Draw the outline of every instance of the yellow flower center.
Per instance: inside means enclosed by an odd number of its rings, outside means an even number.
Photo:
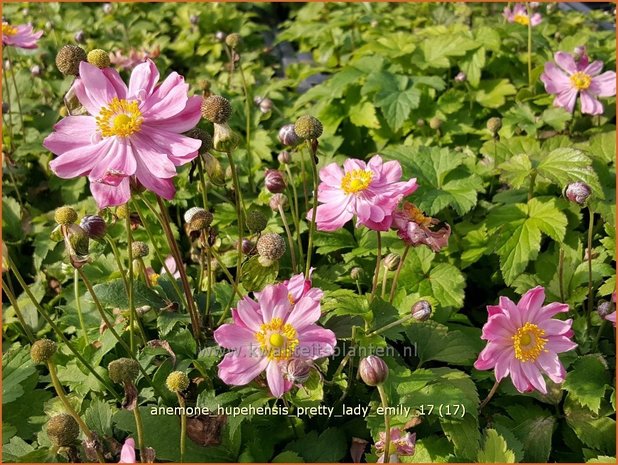
[[[570,78],[572,84],[575,88],[579,90],[583,90],[588,89],[591,84],[592,79],[590,75],[580,71],[576,72]]]
[[[342,190],[347,194],[353,194],[364,190],[368,188],[372,180],[373,176],[373,172],[366,170],[357,169],[347,173],[344,176],[341,185]]]
[[[515,357],[522,362],[532,362],[536,360],[544,350],[547,340],[544,336],[545,332],[536,325],[529,322],[526,322],[512,337],[513,345],[515,353]]]
[[[273,318],[269,323],[265,323],[260,326],[260,331],[255,333],[255,337],[258,342],[263,353],[271,360],[281,361],[291,358],[295,349],[299,342],[295,328],[291,325],[283,322],[282,318]]]
[[[158,280],[160,277],[160,275],[156,273],[154,273],[149,276],[149,279],[151,286],[155,286],[158,284]]]
[[[128,101],[124,99],[113,98],[109,105],[101,109],[99,114],[96,118],[97,124],[103,137],[117,136],[120,137],[127,137],[140,130],[143,119],[142,114],[139,109],[137,101]]]
[[[17,28],[12,26],[7,23],[3,23],[2,26],[2,32],[3,36],[12,36],[16,34],[17,32]]]
[[[513,19],[516,23],[527,26],[529,24],[529,20],[530,21],[528,16],[523,14],[516,14]]]

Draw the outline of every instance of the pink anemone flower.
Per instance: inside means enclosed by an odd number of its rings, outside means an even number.
[[[515,7],[511,10],[508,6],[504,8],[503,15],[509,23],[517,23],[521,25],[528,26],[529,24],[532,26],[536,26],[542,22],[542,17],[540,13],[535,13],[530,17],[528,14],[527,7],[523,4],[519,3],[514,6]]]
[[[99,208],[124,204],[129,200],[131,193],[131,180],[136,179],[138,183],[164,198],[171,199],[175,194],[173,178],[176,174],[176,167],[188,163],[197,156],[201,141],[181,135],[195,126],[200,118],[201,96],[188,97],[188,87],[183,77],[173,72],[158,86],[159,72],[150,59],[134,68],[127,87],[116,70],[110,68],[100,69],[85,62],[80,63],[80,76],[74,83],[75,94],[90,115],[64,117],[54,128],[54,132],[45,139],[44,146],[58,156],[50,162],[50,167],[57,176],[66,179],[87,175],[90,181],[90,188]]]
[[[118,463],[136,463],[135,443],[133,438],[128,437],[125,441],[122,447],[121,452],[120,459]]]
[[[321,182],[318,189],[318,201],[323,203],[317,207],[316,221],[318,230],[327,231],[333,231],[339,229],[355,216],[357,217],[357,227],[359,223],[373,230],[386,231],[390,228],[392,221],[392,213],[402,198],[414,192],[418,188],[415,178],[405,182],[400,182],[402,171],[400,163],[396,161],[388,161],[384,163],[379,155],[375,155],[367,163],[357,159],[349,159],[344,162],[343,169],[337,163],[332,163],[321,169],[319,174]],[[307,214],[307,219],[312,220],[312,208]]]
[[[391,428],[390,433],[390,443],[389,450],[390,458],[389,463],[397,463],[400,456],[411,456],[415,454],[416,434],[407,432],[403,434],[402,430],[398,428]],[[385,432],[379,432],[379,441],[375,444],[377,451],[382,453],[377,462],[380,463],[384,463],[384,453],[386,448],[385,439],[386,441],[386,436]]]
[[[26,49],[36,49],[38,40],[43,35],[43,31],[34,32],[33,28],[31,24],[25,24],[14,26],[11,25],[7,22],[2,22],[2,41],[3,45]]]
[[[499,304],[487,306],[489,318],[482,330],[482,339],[487,340],[488,344],[479,355],[474,367],[479,370],[493,369],[497,382],[510,375],[515,388],[521,393],[536,390],[547,394],[546,383],[542,375],[546,373],[553,382],[560,383],[564,381],[566,373],[558,357],[558,353],[569,351],[578,346],[571,339],[573,334],[571,319],[563,321],[551,318],[558,313],[567,312],[569,308],[566,304],[554,302],[544,306],[545,294],[543,287],[538,286],[525,293],[517,305],[505,296],[500,297]]]
[[[615,311],[605,316],[605,319],[611,322],[612,322],[613,326],[616,327],[616,311]],[[616,293],[615,291],[612,295],[611,301],[615,304],[616,302]]]
[[[424,213],[413,204],[405,201],[401,208],[393,213],[393,219],[392,228],[398,231],[398,235],[407,245],[415,247],[421,245],[425,245],[431,248],[433,252],[437,252],[446,247],[451,233],[451,229],[449,225],[445,223],[441,226],[439,220],[424,215]]]
[[[603,113],[603,105],[598,101],[598,97],[610,97],[616,95],[616,73],[612,71],[607,71],[601,74],[603,67],[603,62],[599,60],[589,63],[585,52],[577,57],[565,52],[557,52],[554,56],[555,62],[547,62],[541,78],[547,92],[555,95],[554,106],[561,107],[569,112],[573,112],[578,95],[580,96],[580,107],[582,113],[596,115]]]
[[[218,368],[219,377],[228,385],[246,385],[265,371],[267,383],[273,396],[280,397],[293,386],[293,382],[286,376],[285,368],[292,359],[313,360],[333,355],[336,339],[334,333],[315,324],[321,314],[320,301],[322,291],[312,293],[310,289],[296,301],[285,283],[267,286],[262,292],[256,294],[257,301],[246,297],[232,311],[233,323],[220,326],[214,333],[214,338],[219,345],[232,351],[225,356]],[[296,275],[290,282],[300,279]]]

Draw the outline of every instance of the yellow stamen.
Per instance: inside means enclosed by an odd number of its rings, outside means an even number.
[[[2,26],[2,35],[5,36],[12,36],[16,34],[17,34],[17,28],[12,26],[7,23],[3,23]]]
[[[431,226],[431,217],[427,217],[420,209],[413,204],[407,202],[404,206],[405,211],[410,220],[422,226],[427,227]]]
[[[373,176],[373,172],[366,170],[357,169],[347,173],[344,176],[341,185],[342,190],[347,194],[352,194],[360,192],[368,188],[371,183]]]
[[[143,119],[142,115],[139,109],[137,101],[128,101],[124,99],[113,98],[109,105],[101,109],[99,115],[96,119],[99,129],[103,137],[117,136],[120,137],[127,137],[140,130]]]
[[[515,22],[521,25],[527,26],[529,24],[529,20],[530,21],[528,16],[523,14],[516,14],[513,19],[514,21]]]
[[[545,335],[545,331],[541,329],[536,325],[529,322],[526,322],[523,326],[518,329],[516,333],[512,337],[513,345],[515,353],[515,357],[522,362],[533,362],[541,355],[547,342],[547,339],[543,337]]]
[[[294,327],[288,323],[284,323],[281,318],[274,318],[268,323],[261,324],[260,332],[255,333],[255,337],[258,342],[263,353],[271,360],[283,361],[291,358],[298,343],[297,333]]]
[[[579,71],[571,75],[570,79],[573,86],[574,87],[579,90],[584,90],[589,88],[592,80],[591,76],[583,72]]]
[[[160,276],[159,274],[155,273],[154,273],[149,276],[149,279],[151,286],[155,286],[158,284],[158,280]]]

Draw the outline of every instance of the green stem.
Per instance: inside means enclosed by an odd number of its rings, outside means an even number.
[[[12,117],[12,102],[10,89],[7,74],[6,67],[3,59],[2,65],[4,85],[7,95],[7,100],[6,100],[9,104],[9,109],[7,113],[9,121],[9,132],[11,153],[13,153],[15,149],[14,131],[14,127]]]
[[[251,152],[251,130],[252,122],[251,99],[248,86],[245,77],[242,64],[240,62],[238,68],[242,83],[245,97],[245,106],[246,128],[246,149],[247,153],[246,155],[249,186],[250,191],[253,192],[255,188],[254,187],[253,166]]]
[[[179,404],[181,408],[181,421],[180,444],[180,462],[182,463],[184,462],[184,458],[186,442],[187,417],[185,411],[185,401],[181,394],[177,391],[177,396]]]
[[[592,257],[593,253],[592,246],[593,239],[594,217],[594,213],[589,205],[588,209],[589,215],[589,220],[587,240],[587,247],[588,255],[587,259],[588,265],[588,300],[587,304],[588,309],[586,317],[587,325],[587,331],[589,331],[591,324],[591,317],[593,310],[593,288],[592,265]]]
[[[382,256],[382,249],[381,232],[376,230],[377,238],[377,254],[375,271],[374,272],[372,288],[370,296],[370,301],[372,301],[376,292],[378,284],[378,279],[379,275]]]
[[[483,409],[486,406],[497,391],[499,387],[500,383],[500,381],[496,381],[485,399],[480,403],[479,407],[479,411]]]
[[[535,183],[536,178],[537,174],[535,170],[531,175],[530,177],[528,195],[528,201],[529,201],[533,198]]]
[[[138,441],[138,445],[140,452],[140,461],[145,464],[144,454],[145,456],[145,447],[143,425],[142,419],[141,417],[141,413],[139,409],[139,405],[136,405],[133,411],[136,426]]]
[[[600,338],[602,334],[602,332],[606,324],[606,321],[603,317],[602,320],[596,335],[593,341],[593,346],[592,344],[593,352],[596,352]]]
[[[316,225],[317,210],[318,204],[318,183],[319,181],[317,163],[317,140],[309,141],[310,147],[310,155],[312,170],[314,191],[313,192],[313,199],[312,218],[309,227],[309,232],[306,263],[305,270],[305,276],[307,280],[309,277],[311,266],[313,243],[313,238]]]
[[[367,337],[369,337],[381,334],[386,331],[392,328],[400,325],[413,318],[412,314],[409,314],[399,319],[373,331],[367,334]]]
[[[384,443],[385,441],[384,458],[383,463],[390,463],[390,418],[388,414],[388,402],[385,390],[383,384],[379,384],[377,387],[380,397],[382,405],[384,409],[384,418],[385,438]]]
[[[34,336],[30,328],[27,324],[19,307],[18,302],[10,288],[9,285],[2,280],[2,288],[4,292],[7,296],[24,331],[27,337],[32,344],[35,340]]]
[[[23,114],[19,92],[15,76],[15,70],[14,63],[12,58],[12,54],[11,47],[6,47],[7,51],[7,55],[9,63],[11,70],[11,76],[15,91],[16,100],[18,107],[20,117],[22,136],[25,143],[25,135],[26,137],[24,122],[23,118]]]
[[[233,182],[235,193],[235,199],[238,227],[237,259],[237,263],[235,281],[234,281],[237,288],[240,281],[242,260],[242,243],[244,230],[243,213],[244,208],[243,205],[242,194],[237,170],[231,152],[226,152],[232,174]]]
[[[130,345],[130,350],[133,355],[136,353],[134,339],[134,325],[136,317],[136,312],[133,299],[133,283],[134,279],[133,262],[133,252],[132,248],[133,240],[132,238],[130,213],[129,205],[127,205],[127,214],[125,220],[125,225],[127,236],[128,269],[128,275],[126,285],[129,311]]]
[[[93,375],[116,399],[120,401],[121,399],[120,395],[106,382],[92,366],[70,342],[59,327],[58,327],[36,299],[30,290],[29,286],[25,282],[12,259],[8,258],[11,271],[14,273],[17,280],[26,293],[37,310],[50,326],[61,340],[66,344],[69,349],[76,357]]]
[[[81,307],[79,288],[79,275],[77,269],[74,269],[74,291],[75,303],[77,311],[80,324],[83,334],[85,345],[85,349],[89,345],[89,341]]]
[[[383,274],[382,285],[381,296],[383,300],[385,297],[387,283],[388,277],[388,270],[384,267]]]
[[[528,51],[527,49],[528,69],[528,83],[530,88],[534,87],[533,86],[532,77],[532,26],[531,21],[532,15],[532,11],[529,3],[526,3],[527,12],[528,16],[528,32],[527,43]]]
[[[559,254],[558,275],[559,283],[560,301],[564,303],[565,301],[563,276],[564,274],[564,250],[561,244]]]
[[[304,157],[305,156],[303,148],[302,147],[299,149],[299,153],[301,162],[301,167],[302,175],[301,175],[303,187],[304,199],[305,211],[308,211],[308,189],[307,184],[306,169]]]
[[[211,308],[210,307],[212,292],[212,274],[211,253],[210,246],[207,250],[207,280],[206,307],[205,312],[208,323],[209,328],[213,329],[213,324],[212,317],[210,312]]]
[[[234,292],[237,293],[240,298],[244,297],[242,293],[239,290],[234,280],[234,278],[223,263],[221,258],[218,253],[211,248],[208,249],[217,262],[225,275],[230,282],[233,287]]]
[[[288,164],[286,164],[285,168],[289,181],[289,185],[291,185],[292,195],[293,201],[290,205],[290,209],[292,216],[292,221],[293,221],[296,234],[296,239],[298,247],[299,255],[299,266],[302,267],[304,262],[304,257],[301,237],[300,230],[299,207],[299,203],[297,191],[295,182]]]
[[[280,205],[278,208],[288,239],[289,246],[293,273],[296,274],[297,272],[295,245],[284,211],[282,206]]]
[[[197,163],[198,171],[200,179],[201,192],[203,207],[206,210],[208,210],[207,187],[206,186],[205,174],[203,165],[204,161],[201,153],[198,157]]]
[[[399,278],[399,276],[404,264],[404,262],[410,249],[409,244],[405,249],[402,256],[399,264],[392,281],[390,294],[389,299],[389,304],[393,302]]]
[[[49,371],[52,384],[58,396],[62,402],[68,414],[72,416],[78,424],[80,428],[89,441],[93,442],[94,438],[92,432],[74,409],[67,397],[61,384],[57,376],[55,364],[51,361],[48,361],[47,364]],[[99,449],[95,448],[96,453],[99,463],[105,463],[105,459]]]

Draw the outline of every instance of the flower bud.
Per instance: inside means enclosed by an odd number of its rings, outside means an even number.
[[[350,275],[351,279],[356,280],[354,281],[359,280],[362,275],[363,271],[363,269],[359,267],[355,267],[350,271]]]
[[[285,194],[277,193],[272,196],[269,202],[269,204],[270,208],[274,211],[278,211],[279,209],[280,208],[285,209],[288,203],[288,200],[286,195]]]
[[[432,311],[432,307],[430,303],[425,300],[421,300],[414,304],[411,310],[412,316],[415,320],[420,321],[425,321],[429,319],[431,315]]]
[[[98,240],[103,239],[106,233],[107,227],[105,220],[101,217],[97,215],[86,215],[80,222],[80,226],[86,233],[90,239],[94,239]]]
[[[71,75],[76,76],[79,74],[79,66],[82,61],[86,61],[87,57],[86,52],[81,47],[73,45],[65,45],[57,53],[55,62],[58,69],[65,76]]]
[[[616,309],[615,303],[603,300],[601,301],[600,301],[597,307],[597,312],[602,319],[614,312]]]
[[[312,362],[297,358],[293,358],[288,361],[284,369],[284,375],[287,379],[295,384],[302,384],[306,382],[311,374],[311,370],[313,367]]]
[[[260,112],[264,114],[268,113],[272,110],[273,104],[272,100],[268,98],[265,98],[260,100],[259,105]]]
[[[41,69],[39,65],[35,65],[30,68],[31,76],[34,77],[40,77],[42,73],[41,74]]]
[[[169,390],[176,393],[181,392],[185,390],[189,387],[190,381],[188,377],[184,372],[178,371],[174,371],[168,375],[166,381],[166,385]]]
[[[569,201],[574,202],[580,205],[584,205],[591,194],[591,190],[590,186],[585,183],[581,182],[575,182],[568,185],[565,190],[565,196]]]
[[[219,186],[225,184],[225,176],[223,170],[219,161],[212,155],[208,153],[202,155],[205,167],[206,172],[209,178],[212,183]]]
[[[130,358],[124,358],[124,357],[113,361],[108,364],[108,369],[109,377],[113,382],[118,384],[134,382],[139,374],[139,365],[137,361]]]
[[[89,251],[89,237],[85,230],[83,230],[80,226],[76,225],[70,225],[68,231],[68,241],[72,251],[68,251],[76,256],[75,259],[80,260],[88,255]]]
[[[105,51],[101,49],[95,49],[90,51],[87,55],[87,59],[88,63],[98,67],[99,69],[108,68],[110,65],[110,59],[109,54]]]
[[[389,371],[388,367],[381,357],[370,355],[360,361],[359,368],[358,368],[360,376],[365,383],[369,386],[376,386],[382,384],[387,379]]]
[[[304,115],[299,117],[294,125],[294,131],[297,136],[302,140],[313,140],[318,139],[322,135],[323,131],[323,127],[321,122],[316,118],[312,116],[308,115]]]
[[[268,169],[265,174],[265,186],[268,191],[274,194],[284,192],[286,188],[286,182],[283,174],[281,171],[273,169]]]
[[[200,128],[194,128],[184,134],[188,137],[202,141],[202,144],[199,149],[199,153],[203,154],[207,152],[213,148],[213,139],[211,135],[206,131]]]
[[[264,266],[269,266],[282,257],[286,250],[285,240],[277,234],[273,233],[267,233],[269,234],[262,235],[257,242],[256,248],[260,258],[260,263]]]
[[[294,130],[294,124],[286,124],[279,130],[278,137],[281,143],[285,146],[294,147],[301,143],[302,141],[296,134]]]
[[[462,83],[466,81],[467,79],[467,75],[462,71],[461,71],[454,77],[454,81],[458,83]]]
[[[420,128],[424,127],[425,125],[425,121],[421,118],[419,118],[416,122],[416,126]]]
[[[214,149],[221,152],[230,152],[235,149],[238,145],[240,141],[239,137],[230,127],[227,123],[222,124],[214,124],[214,135],[213,140],[214,144]]]
[[[8,103],[7,102],[3,102],[2,105],[2,114],[6,114],[8,113],[10,108]]]
[[[30,353],[31,358],[35,364],[43,364],[50,360],[57,350],[57,345],[54,341],[47,339],[41,339],[33,342]]]
[[[190,232],[203,230],[208,228],[212,222],[213,218],[212,213],[200,207],[193,207],[185,212],[184,217],[186,223],[188,224]]]
[[[131,243],[133,244],[131,249],[133,258],[142,258],[148,256],[149,252],[149,246],[145,243],[141,241],[135,241]]]
[[[59,447],[64,447],[71,446],[76,440],[80,432],[79,426],[76,420],[70,415],[65,413],[61,413],[52,417],[48,422],[46,428],[47,434],[53,443]]]
[[[111,3],[104,3],[102,7],[104,13],[106,14],[110,14],[112,11],[113,7]]]
[[[64,206],[59,208],[55,210],[54,218],[57,223],[61,225],[67,225],[74,224],[77,220],[78,216],[76,211],[72,207]]]
[[[231,33],[225,37],[225,42],[232,50],[237,49],[240,44],[241,40],[241,36],[237,33]]]
[[[243,238],[241,247],[242,253],[246,255],[250,255],[254,250],[255,248],[255,244],[250,240],[246,238]]]
[[[398,267],[401,261],[401,259],[400,255],[393,253],[389,253],[384,259],[384,264],[385,268],[389,271],[395,271]]]
[[[203,100],[201,107],[201,113],[204,118],[213,123],[220,124],[226,124],[230,117],[232,112],[231,102],[227,99],[218,95],[211,95]]]
[[[430,128],[434,130],[438,130],[442,125],[443,121],[439,118],[438,117],[434,117],[430,119],[429,124]]]
[[[586,53],[586,47],[584,46],[578,46],[574,48],[573,52],[575,61],[577,61],[583,57]]]
[[[278,162],[281,164],[289,164],[291,161],[291,156],[289,152],[287,151],[283,151],[278,154]]]
[[[502,126],[502,121],[500,117],[493,117],[488,119],[487,124],[487,129],[495,136],[501,128]]]
[[[78,43],[84,43],[85,41],[85,34],[83,30],[79,30],[81,31],[76,32],[74,36],[74,40]]]
[[[217,31],[215,34],[215,39],[220,42],[224,42],[227,36],[225,32],[221,31]]]
[[[253,233],[257,233],[262,231],[266,228],[268,221],[267,217],[259,210],[254,209],[247,212],[246,223],[248,230]]]
[[[196,25],[199,23],[199,19],[200,19],[199,15],[196,15],[194,14],[190,16],[189,20],[191,25]]]

